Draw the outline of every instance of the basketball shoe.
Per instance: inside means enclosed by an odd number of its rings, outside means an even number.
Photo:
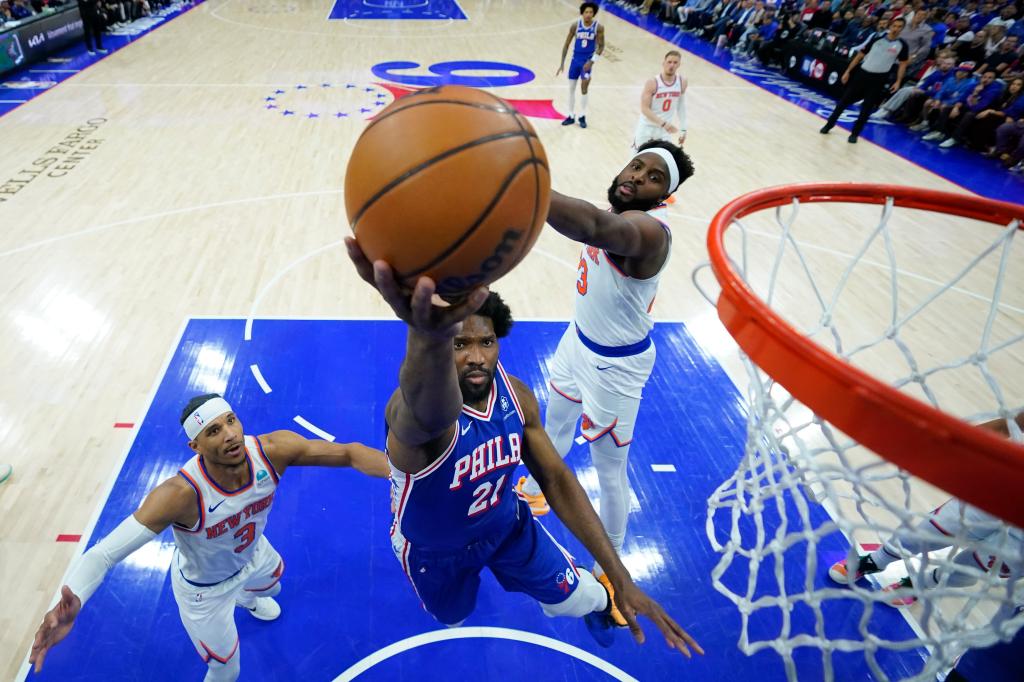
[[[521,477],[515,487],[515,492],[529,504],[533,516],[542,516],[548,514],[550,509],[543,492],[536,495],[532,495],[524,491],[523,488],[526,482],[526,477]]]
[[[615,603],[614,599],[615,591],[606,573],[602,572],[600,575],[594,574],[597,579],[605,588],[609,595],[609,616],[616,627],[627,627],[628,623]]]
[[[848,585],[858,581],[865,576],[882,571],[875,563],[870,555],[860,555],[856,573],[852,578],[849,574],[846,559],[842,560],[833,564],[829,570],[829,577],[838,584]]]
[[[913,587],[912,580],[908,576],[903,578],[899,581],[883,588],[883,592],[890,594],[893,597],[887,602],[894,607],[908,606],[915,603],[918,599],[911,591]]]
[[[257,619],[265,621],[272,621],[279,617],[281,613],[281,608],[273,598],[269,597],[259,597],[255,599],[255,605],[251,607],[246,606],[240,602],[236,601],[236,605],[247,610]]]
[[[614,603],[614,590],[604,573],[599,577],[594,574],[605,588],[608,596],[608,604],[604,610],[592,612],[584,616],[584,621],[588,630],[598,644],[606,648],[611,646],[614,641],[616,628],[620,626],[615,617],[623,618]]]

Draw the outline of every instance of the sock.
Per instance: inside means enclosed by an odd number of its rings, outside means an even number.
[[[610,436],[607,435],[590,444],[591,457],[598,476],[600,487],[600,518],[616,553],[621,554],[627,524],[630,505],[630,491],[627,473],[627,462],[629,447],[618,447]]]
[[[575,114],[575,106],[576,84],[576,80],[570,80],[569,83],[568,116],[572,118]]]
[[[588,100],[589,94],[581,94],[581,103],[580,116],[585,116],[587,107]]]
[[[884,544],[877,549],[871,552],[869,556],[879,569],[884,569],[892,563],[901,559],[899,555],[895,556],[886,549],[886,545]]]

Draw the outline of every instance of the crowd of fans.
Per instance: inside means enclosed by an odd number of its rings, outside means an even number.
[[[887,32],[893,18],[902,17],[907,23],[898,36],[906,43],[909,55],[905,86],[892,95],[871,117],[901,124],[944,149],[958,144],[995,158],[1014,173],[1024,171],[1024,20],[1021,3],[960,0],[774,0],[613,0],[622,7],[656,16],[664,23],[714,43],[718,47],[759,62],[766,67],[781,67],[788,42],[800,39],[843,56],[852,56],[873,37]]]
[[[15,26],[38,16],[47,14],[76,2],[83,14],[88,13],[95,16],[103,30],[117,29],[127,25],[134,21],[155,11],[171,6],[177,0],[0,0],[0,28]]]

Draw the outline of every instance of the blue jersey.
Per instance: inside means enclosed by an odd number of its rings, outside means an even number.
[[[460,549],[496,534],[509,532],[517,520],[517,497],[513,488],[513,474],[521,459],[524,418],[508,377],[499,362],[485,411],[480,412],[464,405],[451,441],[441,455],[426,468],[415,474],[408,474],[391,467],[393,508],[396,512],[391,533],[394,549],[404,558],[410,543],[418,548],[443,549]]]
[[[573,51],[573,59],[577,60],[585,57],[584,61],[588,61],[594,53],[596,49],[596,43],[598,22],[595,19],[589,27],[585,26],[582,19],[577,22],[576,36]]]

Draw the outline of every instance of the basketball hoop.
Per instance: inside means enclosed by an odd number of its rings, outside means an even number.
[[[1016,384],[1024,383],[1024,313],[1001,302],[1011,265],[1011,246],[1024,221],[1024,206],[970,196],[882,184],[809,183],[771,188],[749,193],[728,203],[713,218],[707,238],[711,267],[722,289],[717,299],[718,317],[739,345],[750,382],[746,450],[735,475],[720,486],[708,501],[708,537],[722,558],[712,574],[716,588],[735,602],[744,618],[740,646],[747,654],[772,647],[784,658],[789,679],[798,679],[792,651],[801,646],[821,649],[824,678],[844,677],[833,672],[831,657],[836,652],[862,651],[869,668],[879,679],[888,679],[875,658],[879,651],[926,647],[931,655],[913,679],[932,679],[966,649],[1008,638],[1024,624],[1024,616],[992,618],[993,611],[1024,602],[1024,581],[1018,572],[1009,581],[984,567],[981,556],[1004,568],[1024,554],[1024,437],[1014,418],[1024,409]],[[965,570],[940,553],[924,551],[921,566],[909,554],[903,557],[918,603],[914,636],[894,642],[872,629],[872,607],[888,598],[883,592],[854,585],[821,587],[810,574],[798,594],[784,582],[783,568],[798,543],[804,571],[821,575],[817,550],[840,530],[852,544],[848,558],[857,561],[857,542],[876,542],[899,531],[909,538],[931,509],[914,509],[915,499],[936,493],[921,481],[995,516],[982,533],[965,522],[963,532],[949,533],[950,557],[970,550],[978,559],[974,587],[966,592],[949,576]],[[998,233],[970,261],[905,312],[891,218],[896,208],[962,217],[999,226]],[[954,360],[935,364],[932,353],[908,341],[924,310],[969,278],[974,285],[981,271],[994,280],[982,286],[991,300],[980,328],[963,331],[978,346]],[[812,266],[793,226],[802,207],[824,203],[837,215],[866,209],[838,205],[879,205],[880,219],[848,260],[830,293],[816,281],[838,270]],[[877,304],[869,296],[849,294],[848,283],[870,249],[881,251],[889,273],[885,323],[868,342],[850,347],[836,321],[841,301],[854,297],[858,306]],[[945,402],[932,386],[955,370],[973,373],[991,398],[969,415],[958,417],[939,407]],[[794,259],[805,289],[785,296],[818,316],[811,329],[800,330],[779,308],[783,256]],[[831,600],[860,600],[863,609],[858,638],[828,635],[821,605]],[[743,220],[768,209],[775,210],[774,247],[753,251]],[[753,642],[747,623],[760,609],[782,610],[785,626],[777,636]],[[904,374],[883,382],[860,359],[884,346],[904,364]],[[814,633],[791,632],[786,613],[799,603],[814,610],[819,627]],[[761,561],[771,558],[777,584],[766,596],[757,579]],[[997,419],[1005,423],[1009,439],[974,424]],[[814,521],[809,501],[823,504],[830,519]],[[993,323],[998,317],[1000,333],[1013,326],[1009,339],[993,343]],[[745,585],[737,586],[729,571],[751,571]],[[760,289],[751,282],[758,267],[766,279]],[[989,368],[990,358],[998,355],[1002,374]],[[1016,375],[1006,373],[1007,362],[1016,362]]]

